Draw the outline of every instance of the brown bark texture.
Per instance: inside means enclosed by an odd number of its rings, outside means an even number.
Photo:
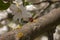
[[[0,40],[25,40],[29,39],[26,37],[28,37],[32,38],[30,40],[42,34],[43,33],[48,31],[53,29],[51,28],[55,27],[52,25],[56,25],[60,23],[59,19],[60,21],[60,8],[58,8],[51,11],[51,12],[43,16],[38,18],[32,22],[30,22],[24,25],[21,29],[17,29],[9,32],[2,35],[0,35]],[[28,39],[26,39],[26,38],[27,38]]]

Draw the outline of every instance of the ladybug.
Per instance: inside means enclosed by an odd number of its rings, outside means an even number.
[[[29,21],[32,22],[33,22],[33,18],[29,18]]]

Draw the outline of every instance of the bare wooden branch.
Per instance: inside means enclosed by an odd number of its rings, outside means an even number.
[[[60,23],[59,21],[60,19],[60,8],[58,8],[51,11],[51,12],[46,15],[43,16],[37,19],[32,22],[30,22],[25,25],[20,29],[17,29],[7,33],[0,36],[0,40],[20,40],[18,39],[23,40],[27,40],[25,38],[28,36],[33,37],[33,38],[37,36],[37,35],[47,31],[52,29],[50,28],[53,28],[53,25],[56,25]]]

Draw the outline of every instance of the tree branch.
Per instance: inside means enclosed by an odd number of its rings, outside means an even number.
[[[18,39],[22,40],[20,39],[25,40],[27,39],[24,39],[28,36],[29,36],[33,38],[37,37],[39,35],[44,32],[51,30],[52,30],[54,24],[55,25],[56,25],[60,23],[59,21],[60,19],[60,8],[58,8],[51,11],[51,12],[46,15],[43,16],[37,19],[32,22],[30,22],[25,25],[20,29],[17,29],[9,32],[0,36],[0,40],[20,40]]]

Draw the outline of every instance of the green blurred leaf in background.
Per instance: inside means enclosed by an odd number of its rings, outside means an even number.
[[[6,10],[8,7],[9,9],[9,7],[11,3],[10,2],[4,3],[3,0],[0,0],[0,10]]]

